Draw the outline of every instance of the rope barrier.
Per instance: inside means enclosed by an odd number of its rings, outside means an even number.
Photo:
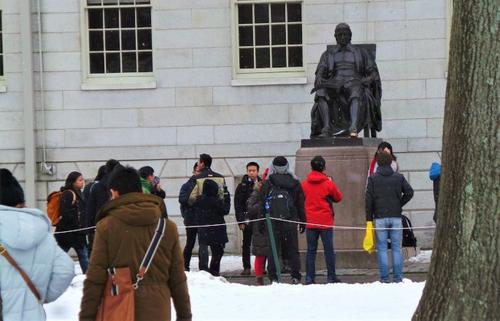
[[[361,227],[357,226],[338,226],[327,225],[312,223],[306,223],[310,226],[313,226],[325,228],[330,228],[340,230],[366,230],[365,226]],[[189,226],[177,225],[177,228],[201,228],[222,226],[226,226],[237,225],[242,224],[242,222],[228,222],[226,223],[213,224],[205,225],[191,225]],[[63,234],[91,230],[95,229],[96,225],[91,227],[81,228],[72,230],[62,231],[57,231],[53,234]],[[287,223],[299,224],[307,224],[302,222],[298,221],[289,220],[278,218],[272,218],[271,216],[271,220],[279,221]],[[437,226],[422,226],[418,227],[411,227],[412,230],[422,230],[435,229]],[[375,228],[374,226],[373,230],[400,230],[411,229],[402,227],[400,228]],[[267,218],[258,218],[260,219],[247,220],[243,223],[247,224],[248,223],[262,221]]]

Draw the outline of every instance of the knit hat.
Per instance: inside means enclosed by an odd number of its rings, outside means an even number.
[[[272,172],[279,174],[284,174],[288,172],[289,166],[288,162],[286,158],[282,156],[278,156],[276,157],[275,157],[272,163],[272,166],[274,170]]]
[[[19,204],[25,203],[24,193],[22,188],[16,179],[8,169],[1,168],[0,171],[0,204],[7,206],[14,207]]]

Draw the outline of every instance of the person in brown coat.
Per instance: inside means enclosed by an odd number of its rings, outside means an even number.
[[[167,212],[162,199],[156,196],[143,194],[138,173],[134,168],[121,168],[115,169],[110,178],[109,185],[112,195],[112,200],[105,204],[97,216],[97,225],[92,253],[83,291],[79,321],[95,321],[98,307],[101,302],[107,277],[107,267],[130,267],[132,274],[132,282],[136,282],[136,274],[145,253],[153,237],[160,215]],[[164,321],[171,320],[171,298],[174,304],[178,321],[190,321],[192,317],[183,259],[176,225],[168,219],[165,232],[160,245],[153,259],[150,267],[135,294],[135,321]]]

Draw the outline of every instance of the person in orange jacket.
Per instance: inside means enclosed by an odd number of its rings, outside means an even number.
[[[334,213],[332,202],[341,202],[343,195],[334,182],[332,178],[324,174],[326,163],[324,158],[320,156],[316,156],[311,161],[311,171],[307,177],[302,183],[305,199],[306,223],[307,254],[306,257],[306,284],[311,284],[315,283],[315,263],[318,240],[320,236],[323,243],[325,259],[327,268],[327,279],[328,283],[337,283],[341,281],[336,277],[335,266],[335,254],[333,242]]]

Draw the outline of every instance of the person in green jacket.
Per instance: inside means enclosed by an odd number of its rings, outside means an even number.
[[[139,169],[141,185],[144,194],[152,194],[157,196],[165,200],[166,195],[165,191],[161,187],[160,182],[160,178],[154,175],[154,169],[150,166],[145,166]]]

